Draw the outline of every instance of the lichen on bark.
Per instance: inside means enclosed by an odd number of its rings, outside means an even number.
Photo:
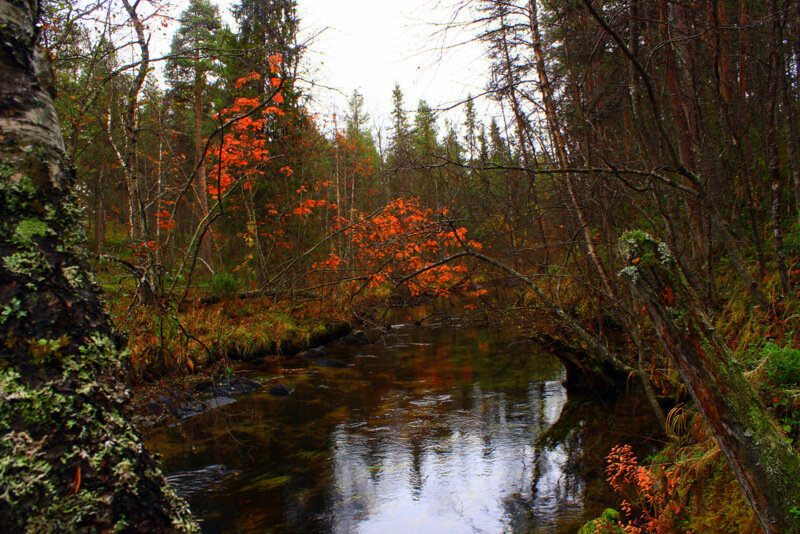
[[[112,334],[111,324],[87,265],[81,213],[73,198],[74,175],[64,164],[63,144],[48,86],[41,76],[47,71],[35,49],[40,2],[33,0],[0,0],[0,214],[0,349],[0,523],[11,532],[193,532],[197,528],[184,501],[173,493],[128,418],[128,393],[121,380],[125,366],[124,351]]]

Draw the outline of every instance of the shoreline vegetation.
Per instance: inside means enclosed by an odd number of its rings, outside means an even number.
[[[306,66],[296,0],[237,0],[232,28],[210,0],[184,2],[168,56],[152,57],[149,36],[162,29],[161,2],[0,0],[0,214],[0,518],[12,531],[195,532],[198,527],[185,503],[172,492],[132,422],[126,380],[139,383],[199,373],[228,374],[226,359],[300,350],[353,327],[384,328],[386,307],[426,301],[441,311],[514,326],[519,339],[548,338],[570,371],[572,384],[613,394],[639,386],[664,433],[664,449],[643,458],[625,442],[608,451],[606,478],[621,500],[583,532],[731,532],[800,533],[800,103],[800,5],[776,0],[681,2],[671,0],[479,1],[456,10],[484,47],[490,64],[481,97],[469,97],[447,117],[423,99],[410,108],[398,81],[387,131],[373,132],[362,95],[353,91],[341,122],[329,123],[309,111],[310,91],[298,74]],[[485,98],[502,105],[504,116],[481,115]],[[155,80],[151,69],[163,60],[166,79]],[[113,323],[99,288],[107,292]]]

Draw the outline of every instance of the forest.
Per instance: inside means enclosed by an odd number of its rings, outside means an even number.
[[[362,93],[351,91],[343,115],[323,118],[315,109],[298,0],[172,0],[0,0],[0,522],[13,532],[360,532],[800,533],[800,198],[800,2],[789,0],[449,0],[453,15],[438,29],[468,31],[489,62],[482,90],[455,105],[406,99],[402,78],[394,86],[388,129],[375,131]],[[450,454],[489,470],[505,445],[517,486],[480,486],[503,501],[487,520],[470,513],[484,505],[459,485],[474,472],[448,479]],[[464,523],[449,517],[437,503],[436,494],[463,494]],[[174,26],[167,55],[154,53],[154,34]],[[406,511],[386,511],[389,503],[408,484]],[[411,474],[391,487],[395,469]],[[540,504],[552,489],[552,509]]]

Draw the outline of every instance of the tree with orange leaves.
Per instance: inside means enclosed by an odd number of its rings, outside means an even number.
[[[433,296],[446,296],[455,288],[464,287],[468,268],[463,262],[445,261],[455,251],[467,247],[478,250],[482,248],[479,242],[467,239],[467,228],[455,227],[449,219],[447,210],[422,209],[417,198],[397,198],[373,215],[353,223],[343,219],[339,221],[340,225],[349,225],[344,232],[350,239],[351,253],[346,260],[336,253],[332,253],[326,261],[315,264],[315,268],[337,270],[341,264],[347,262],[352,272],[364,281],[361,286],[377,288],[385,284],[394,285],[405,281],[412,296],[427,294]]]

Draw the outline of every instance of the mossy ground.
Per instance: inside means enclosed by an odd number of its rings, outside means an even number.
[[[294,304],[290,302],[261,297],[244,299],[227,299],[211,304],[204,304],[195,299],[179,309],[169,308],[155,309],[151,306],[140,306],[129,309],[124,299],[116,299],[109,303],[115,323],[127,335],[131,370],[134,378],[149,378],[198,372],[231,360],[247,360],[259,357],[268,357],[301,350],[323,338],[335,327],[348,321],[350,315],[342,308],[333,308],[320,303]]]

